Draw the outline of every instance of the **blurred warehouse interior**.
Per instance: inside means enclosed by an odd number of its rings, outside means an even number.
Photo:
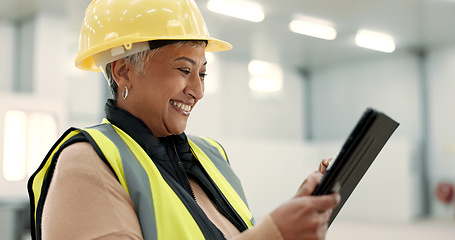
[[[211,36],[230,42],[235,47],[229,52],[207,54],[208,71],[205,96],[191,116],[187,133],[214,138],[224,145],[233,167],[243,181],[252,212],[259,219],[292,196],[305,176],[316,169],[321,158],[334,156],[366,107],[374,107],[402,123],[354,192],[329,231],[328,239],[363,239],[367,233],[373,239],[455,239],[455,201],[450,199],[450,191],[455,183],[455,52],[455,1],[451,0],[284,0],[250,0],[246,6],[234,5],[234,13],[220,13],[220,8],[227,11],[232,4],[246,3],[240,0],[196,0],[206,21]],[[0,5],[0,73],[0,225],[1,239],[27,239],[28,216],[26,182],[57,138],[69,127],[86,127],[100,122],[104,115],[104,104],[110,93],[102,74],[78,70],[74,65],[80,28],[89,0],[1,0]],[[244,6],[253,8],[246,16],[229,16],[224,14],[237,15]],[[438,186],[446,186],[447,191],[437,197]]]

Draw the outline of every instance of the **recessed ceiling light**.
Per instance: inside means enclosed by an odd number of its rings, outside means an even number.
[[[252,2],[235,0],[210,0],[207,4],[207,6],[210,11],[226,15],[237,18],[254,22],[260,22],[264,20],[265,16],[262,6],[260,4]]]
[[[289,27],[290,30],[296,33],[327,40],[332,40],[336,38],[337,34],[335,29],[330,22],[323,20],[309,17],[301,16],[296,17],[290,22]]]
[[[395,46],[394,39],[389,35],[381,33],[371,31],[367,30],[359,30],[356,36],[355,41],[356,44],[361,47],[388,53],[391,53],[395,51]]]

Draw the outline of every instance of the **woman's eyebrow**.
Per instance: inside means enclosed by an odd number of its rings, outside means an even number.
[[[175,59],[174,58],[174,62],[182,60],[186,61],[192,64],[193,65],[197,64],[196,63],[193,59],[186,57],[185,57],[181,56],[183,57],[179,57]],[[206,62],[202,65],[206,65],[208,63]]]
[[[179,57],[175,59],[174,58],[174,62],[182,60],[186,61],[194,65],[195,64],[197,63],[192,59],[187,57]]]

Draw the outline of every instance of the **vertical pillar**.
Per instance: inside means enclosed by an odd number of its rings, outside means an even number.
[[[313,119],[312,112],[313,114],[312,103],[312,84],[310,71],[306,69],[300,69],[300,72],[303,79],[304,84],[302,84],[303,88],[302,90],[303,98],[304,103],[303,104],[304,108],[302,112],[303,114],[303,121],[304,119],[303,126],[303,135],[305,140],[310,141],[308,140],[313,140],[314,136],[313,129]]]
[[[11,21],[0,21],[0,36],[2,36],[0,39],[0,53],[2,57],[0,59],[0,72],[2,73],[2,77],[0,79],[0,92],[8,92],[13,90],[14,78],[14,74],[15,54],[14,52],[15,48],[15,40],[14,42],[16,32],[14,27],[14,23]]]
[[[421,130],[422,134],[421,137],[420,160],[419,169],[420,173],[421,189],[421,201],[422,213],[423,217],[430,215],[432,211],[430,201],[431,192],[430,188],[429,169],[429,136],[430,138],[429,129],[429,116],[430,112],[429,109],[428,82],[428,75],[426,70],[427,62],[427,53],[423,50],[419,50],[417,53],[419,68],[418,66],[419,72],[420,99],[421,113]]]
[[[15,28],[16,33],[14,39],[15,42],[14,47],[14,77],[13,92],[33,92],[33,73],[34,67],[33,60],[34,52],[35,30],[35,17],[32,18],[20,19],[16,21]]]

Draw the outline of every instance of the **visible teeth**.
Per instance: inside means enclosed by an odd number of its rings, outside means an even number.
[[[176,101],[171,101],[172,105],[173,105],[185,111],[189,111],[191,110],[191,106],[189,105],[184,104],[179,102],[179,103],[174,102]]]

